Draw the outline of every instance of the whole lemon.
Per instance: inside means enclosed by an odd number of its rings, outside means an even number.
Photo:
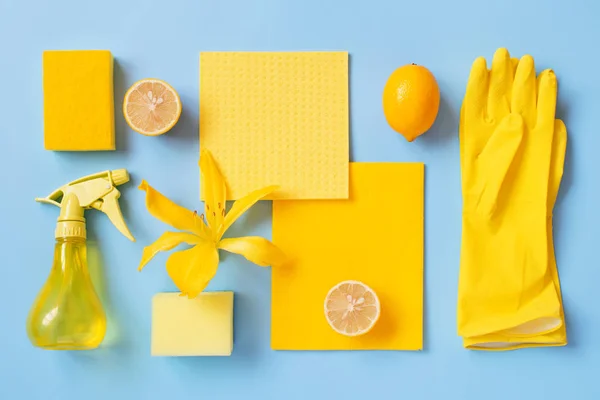
[[[401,134],[410,142],[430,129],[437,117],[440,99],[440,91],[435,77],[427,68],[414,64],[401,66],[391,74],[386,83],[383,93],[383,109],[388,124],[396,131]]]

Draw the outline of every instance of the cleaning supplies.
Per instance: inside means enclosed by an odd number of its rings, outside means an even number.
[[[118,230],[131,241],[135,241],[123,219],[118,202],[121,193],[115,188],[129,181],[129,176],[125,168],[120,170],[106,171],[83,177],[58,188],[45,198],[37,198],[36,201],[55,205],[61,209],[55,232],[56,241],[53,264],[49,277],[37,297],[30,311],[27,321],[27,332],[31,343],[39,348],[61,350],[79,350],[96,348],[103,340],[106,330],[106,318],[103,308],[92,283],[88,270],[86,256],[86,230],[84,214],[85,209],[93,208],[106,214]]]
[[[557,80],[552,70],[543,71],[536,80],[533,57],[525,56],[518,61],[511,58],[506,49],[499,49],[494,56],[491,71],[487,70],[485,59],[479,58],[473,64],[461,112],[460,135],[463,204],[463,225],[458,304],[458,333],[464,338],[464,347],[482,350],[505,350],[525,347],[566,345],[566,331],[552,239],[551,215],[562,175],[566,142],[566,129],[561,121],[555,119]]]
[[[424,273],[425,165],[421,163],[377,162],[351,162],[349,172],[351,195],[349,200],[289,200],[273,202],[272,240],[290,259],[285,268],[272,268],[271,303],[271,348],[275,350],[391,350],[414,351],[423,349],[424,313]],[[324,317],[324,300],[332,287],[345,280],[355,280],[367,285],[376,293],[380,303],[381,315],[371,331],[364,335],[348,337],[335,332]]]
[[[349,193],[348,179],[350,118],[349,113],[349,55],[347,51],[313,51],[249,52],[209,51],[200,53],[199,87],[200,91],[199,129],[200,147],[212,153],[222,173],[227,179],[227,200],[237,200],[257,188],[273,185],[281,186],[278,190],[268,195],[264,200],[285,199],[348,199]]]
[[[152,306],[151,356],[230,356],[233,349],[233,315],[234,293],[230,291],[222,292],[204,292],[191,300],[176,293],[158,293],[153,297]]]
[[[61,50],[57,51],[44,51],[43,56],[44,139],[45,150],[64,151],[90,151],[115,150],[114,104],[113,87],[113,58],[109,50]]]

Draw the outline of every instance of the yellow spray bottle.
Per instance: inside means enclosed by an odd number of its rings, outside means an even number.
[[[129,175],[125,169],[101,172],[78,179],[59,188],[43,199],[38,197],[35,201],[52,204],[61,208],[55,232],[56,240],[52,270],[45,284],[39,293],[30,311],[27,321],[27,333],[32,344],[45,349],[66,350],[78,350],[97,348],[103,340],[106,332],[106,316],[99,298],[93,286],[87,266],[86,253],[86,231],[84,210],[92,208],[105,213],[116,228],[130,240],[135,241],[123,219],[118,202],[120,194],[116,187],[129,181]]]

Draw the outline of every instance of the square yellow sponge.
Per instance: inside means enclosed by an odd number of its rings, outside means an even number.
[[[233,348],[233,292],[204,292],[194,299],[189,299],[177,293],[160,293],[153,296],[152,310],[151,356],[230,356]]]
[[[113,75],[113,59],[109,50],[64,51],[44,51],[43,56],[44,143],[46,150],[69,151],[86,151],[115,150]]]

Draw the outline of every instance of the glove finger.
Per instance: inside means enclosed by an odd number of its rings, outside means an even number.
[[[529,55],[525,55],[520,59],[516,71],[512,91],[511,112],[521,114],[529,127],[533,127],[535,122],[536,112],[536,96],[537,98],[535,66],[533,58]]]
[[[537,80],[537,109],[536,126],[546,126],[551,133],[555,123],[555,117],[557,97],[557,82],[555,74],[552,70],[548,69],[540,73]]]
[[[487,103],[487,99],[489,76],[485,58],[479,56],[473,63],[468,81],[465,95],[463,103],[465,114],[465,118],[468,120],[474,118],[479,119],[483,119],[485,115]]]
[[[490,78],[488,101],[488,112],[491,117],[497,121],[499,121],[510,113],[510,107],[511,91],[513,80],[513,67],[509,52],[505,48],[501,48],[496,51],[493,58]]]
[[[567,142],[567,130],[563,121],[559,119],[556,119],[554,125],[554,135],[552,145],[552,154],[550,168],[550,178],[548,188],[547,211],[549,216],[551,215],[559,190],[563,174]]]
[[[464,169],[465,156],[464,151],[464,142],[463,138],[464,134],[464,107],[461,107],[460,111],[459,122],[459,147],[460,157],[461,169]]]
[[[514,77],[516,73],[516,71],[519,61],[519,59],[515,57],[513,57],[512,59],[511,57],[512,72],[512,76]]]

